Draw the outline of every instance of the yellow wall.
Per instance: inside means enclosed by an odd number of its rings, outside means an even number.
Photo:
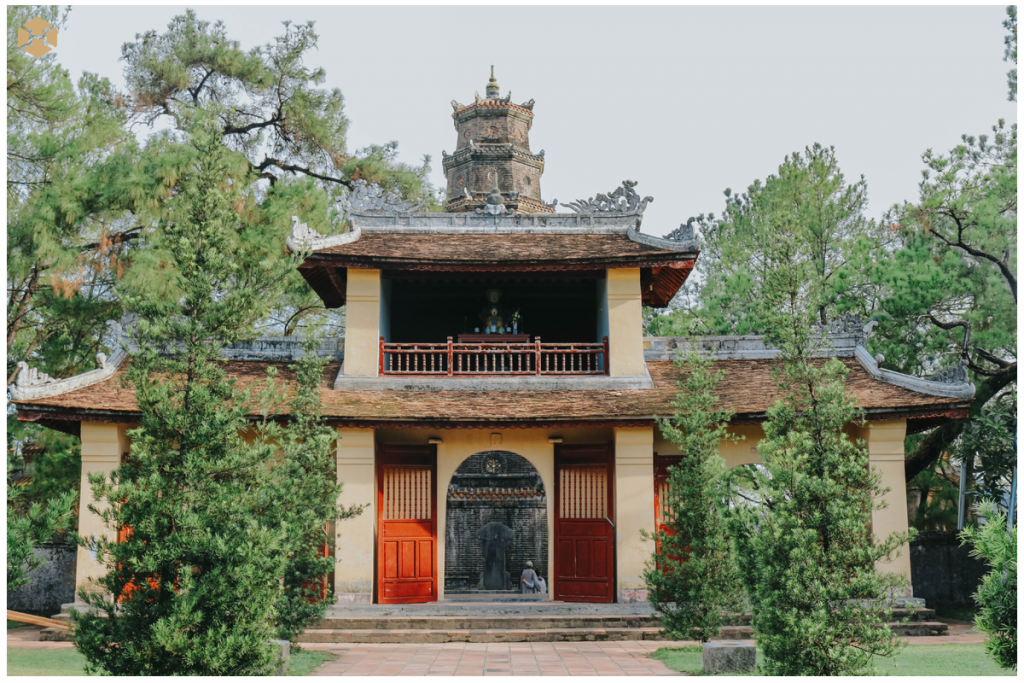
[[[872,511],[872,529],[876,538],[884,538],[893,533],[905,533],[909,528],[907,512],[904,470],[904,440],[906,429],[906,420],[872,422],[868,427],[862,428],[851,427],[848,431],[851,437],[862,439],[867,442],[871,467],[881,474],[881,487],[891,489],[876,503],[884,503],[885,508]],[[742,425],[730,427],[730,434],[745,437],[737,443],[723,442],[720,447],[720,453],[725,460],[728,468],[760,462],[756,444],[765,436],[759,425]],[[877,568],[882,571],[891,571],[904,575],[909,583],[911,578],[909,546],[905,544],[891,563],[878,563]],[[677,455],[681,452],[656,429],[654,449],[659,455]]]
[[[882,490],[888,489],[876,503],[884,505],[883,509],[873,509],[872,514],[872,531],[876,539],[883,539],[894,533],[906,533],[909,527],[907,513],[906,496],[904,440],[906,435],[906,420],[871,422],[866,428],[855,429],[856,435],[867,442],[871,467],[880,474]],[[909,582],[911,578],[909,544],[904,544],[890,563],[878,562],[875,569],[902,574]]]
[[[607,269],[609,340],[610,376],[643,376],[646,368],[643,353],[642,310],[639,268]]]
[[[365,505],[360,515],[337,523],[335,541],[335,589],[338,603],[371,603],[375,580],[374,562],[375,544],[376,505],[374,429],[338,429],[339,439],[336,458],[338,481],[343,484],[343,490],[338,500],[340,506]]]
[[[348,269],[347,274],[346,315],[344,361],[344,372],[345,376],[368,377],[377,377],[379,368],[379,348],[381,307],[381,279],[379,270],[361,269]]]
[[[655,519],[653,462],[654,427],[615,428],[615,524],[617,580],[617,602],[646,602],[647,592],[643,574],[648,560],[654,551],[654,541],[642,539],[641,530],[653,532]]]
[[[81,426],[82,465],[78,533],[83,537],[104,537],[110,539],[116,538],[116,533],[104,527],[100,517],[89,510],[89,505],[94,505],[101,512],[109,507],[105,502],[96,503],[88,478],[90,474],[101,473],[107,476],[119,466],[122,454],[130,451],[130,441],[124,432],[135,425],[86,422],[82,421]],[[94,551],[79,547],[77,552],[76,589],[84,588],[90,591],[97,591],[102,588],[93,580],[105,573],[106,569],[96,560]]]

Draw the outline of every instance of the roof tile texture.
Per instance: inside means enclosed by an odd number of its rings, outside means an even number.
[[[656,387],[644,390],[506,391],[335,391],[330,388],[341,364],[335,362],[327,365],[321,390],[327,416],[340,419],[367,420],[474,421],[593,420],[641,418],[671,415],[680,372],[670,361],[649,361],[647,365]],[[773,360],[723,360],[715,363],[715,367],[725,373],[717,389],[722,406],[740,415],[764,412],[777,397],[772,371],[781,364]],[[863,409],[889,409],[962,404],[963,400],[923,394],[872,379],[854,358],[840,359],[848,366],[847,389]],[[35,400],[30,405],[114,411],[136,411],[134,390],[121,386],[124,367],[115,376],[103,382],[55,397]],[[253,361],[227,361],[228,372],[244,387],[265,378],[268,364],[278,368],[277,380],[286,384],[295,378],[288,364]]]
[[[657,257],[675,254],[692,256],[692,252],[663,250],[632,241],[626,234],[446,234],[407,234],[363,233],[355,242],[323,249],[314,253],[321,255],[392,259],[399,259],[408,261],[489,262],[529,261],[536,262],[590,259],[604,261],[610,258]]]

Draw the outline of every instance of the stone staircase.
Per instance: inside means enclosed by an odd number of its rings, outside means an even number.
[[[441,602],[416,605],[361,605],[335,606],[321,623],[297,637],[298,643],[359,643],[546,642],[667,640],[657,617],[648,605],[642,604],[518,603],[454,603]],[[947,624],[934,621],[934,610],[919,608],[912,614],[904,607],[893,611],[892,631],[901,636],[940,636],[949,634]],[[749,614],[730,614],[717,640],[746,640],[754,638]]]
[[[40,632],[39,641],[55,641],[68,642],[73,641],[72,631],[55,628],[45,628]],[[67,603],[62,605],[60,613],[52,617],[53,620],[66,623],[70,623],[70,610],[73,606],[78,612],[87,611],[89,607],[83,603]]]

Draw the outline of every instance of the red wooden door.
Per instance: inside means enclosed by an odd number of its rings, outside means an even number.
[[[608,445],[555,445],[555,546],[556,550],[553,595],[556,600],[582,602],[614,602],[614,576],[613,477],[613,448]]]
[[[678,464],[682,456],[660,456],[655,452],[654,459],[655,493],[655,526],[660,531],[670,531],[665,525],[665,519],[669,512],[666,507],[667,502],[666,497],[668,487],[669,467]]]
[[[437,554],[436,446],[385,446],[378,447],[377,467],[378,495],[378,603],[415,603],[436,601],[438,597]]]
[[[675,534],[666,524],[666,519],[672,514],[667,505],[667,495],[669,483],[669,467],[677,465],[683,456],[679,455],[669,456],[660,456],[655,452],[654,457],[655,497],[655,528],[670,535]],[[679,561],[680,557],[670,556],[670,559]],[[661,542],[656,541],[659,551]],[[690,546],[685,546],[684,551],[688,550]]]

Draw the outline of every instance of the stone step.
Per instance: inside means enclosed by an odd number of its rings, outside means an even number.
[[[654,615],[510,615],[479,616],[471,615],[441,616],[345,617],[328,617],[316,625],[316,629],[339,630],[470,630],[521,629],[531,630],[591,628],[661,628],[660,620]]]
[[[547,629],[324,629],[308,629],[296,638],[298,643],[413,643],[417,644],[459,642],[484,643],[515,642],[557,642],[667,640],[661,633],[660,628],[613,628],[605,629],[583,628],[551,628]]]
[[[40,631],[38,640],[43,641],[71,642],[74,640],[73,633],[69,630],[54,628],[45,628]]]
[[[892,608],[892,618],[893,622],[900,622],[906,619],[910,623],[935,621],[935,610],[926,608],[918,608],[912,611],[905,608]],[[751,613],[731,613],[724,615],[724,624],[728,625],[743,626],[750,625],[752,617]]]
[[[592,628],[469,628],[465,629],[445,628],[406,628],[356,629],[328,628],[308,629],[296,638],[298,643],[413,643],[417,644],[459,642],[486,643],[513,642],[637,641],[642,640],[671,640],[657,627]],[[902,637],[913,636],[939,636],[948,635],[948,625],[939,622],[890,623],[893,632]],[[750,626],[724,626],[716,640],[749,640],[755,637]]]

